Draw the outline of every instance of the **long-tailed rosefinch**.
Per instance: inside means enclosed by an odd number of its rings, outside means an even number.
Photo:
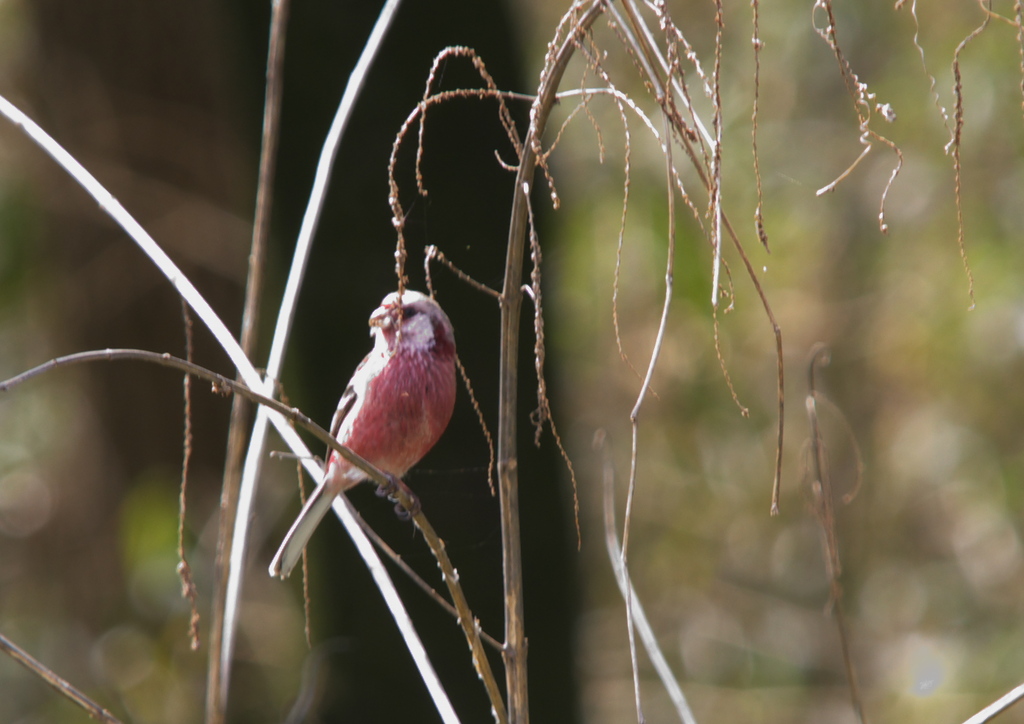
[[[341,398],[332,421],[331,434],[339,441],[383,471],[399,479],[432,448],[444,431],[453,412],[456,390],[454,333],[450,320],[435,301],[423,293],[406,290],[400,301],[397,292],[388,295],[368,319],[375,347],[358,366]],[[365,473],[331,450],[323,481],[313,493],[288,532],[270,566],[271,575],[284,578],[290,574],[312,534],[338,494],[366,479]]]

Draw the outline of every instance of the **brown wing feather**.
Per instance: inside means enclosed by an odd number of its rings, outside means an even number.
[[[355,404],[357,397],[356,393],[353,387],[349,384],[339,401],[338,406],[332,420],[330,431],[331,436],[336,438],[345,418],[349,413]]]

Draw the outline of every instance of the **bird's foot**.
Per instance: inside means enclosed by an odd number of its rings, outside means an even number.
[[[386,498],[395,504],[395,513],[400,520],[409,520],[421,511],[421,506],[417,495],[396,476],[386,473],[387,484],[378,486],[375,492],[378,497]],[[409,501],[409,506],[404,505],[399,498],[399,493],[403,493]]]

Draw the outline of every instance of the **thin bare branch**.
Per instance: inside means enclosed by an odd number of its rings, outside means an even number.
[[[241,348],[247,357],[252,358],[255,350],[262,292],[277,153],[283,79],[283,62],[290,0],[272,0],[260,162],[253,229],[240,337]],[[210,632],[210,651],[207,675],[206,724],[223,724],[226,712],[226,700],[223,695],[221,656],[230,561],[230,550],[237,513],[247,421],[250,409],[243,397],[235,396],[232,402],[221,494]]]
[[[763,43],[760,37],[759,28],[760,4],[759,0],[751,0],[752,16],[752,42],[754,61],[753,92],[753,108],[751,118],[751,128],[753,167],[756,185],[757,201],[755,212],[755,229],[759,239],[766,250],[770,250],[768,237],[763,220],[763,193],[757,140],[759,112],[760,80],[760,60]]]
[[[85,710],[90,717],[106,724],[121,724],[120,720],[107,710],[96,703],[78,689],[12,642],[0,633],[0,649],[28,670],[39,677],[48,685],[60,694]]]
[[[605,543],[608,556],[622,597],[631,608],[636,630],[683,724],[696,724],[696,720],[676,679],[662,651],[627,571],[622,564],[622,552],[618,536],[615,510],[614,469],[603,430],[598,430],[594,435],[593,447],[602,454]]]
[[[994,702],[963,722],[963,724],[985,724],[1024,698],[1024,684],[1021,684]]]
[[[311,612],[311,599],[309,593],[309,578],[308,551],[304,548],[302,552],[301,564],[303,609],[304,619],[304,630],[307,646],[312,649]],[[296,467],[297,485],[301,507],[305,505],[307,496],[305,490],[303,469],[301,461],[296,460]],[[363,526],[364,531],[368,533],[367,526]]]
[[[477,290],[491,296],[500,302],[501,293],[472,278],[449,261],[441,250],[435,245],[430,245],[425,248],[424,261],[428,291],[432,297],[434,293],[429,266],[432,260],[436,259],[447,267],[458,278]]]
[[[1019,85],[1022,97],[1021,106],[1024,115],[1024,0],[1016,0],[1014,6],[1015,17],[1016,23],[1018,51],[1020,59],[1019,67],[1020,81]]]
[[[712,91],[713,127],[715,135],[711,168],[711,215],[713,222],[713,242],[714,256],[712,274],[712,307],[717,306],[721,265],[722,245],[722,221],[723,217],[722,198],[722,137],[723,129],[720,74],[721,70],[722,38],[724,20],[721,0],[715,0],[715,16],[716,26],[714,68],[712,79]]]
[[[78,353],[53,359],[7,380],[0,381],[0,393],[6,392],[38,376],[64,366],[91,362],[123,360],[147,362],[183,371],[211,382],[213,391],[219,393],[232,392],[270,409],[312,434],[346,460],[362,470],[377,486],[388,491],[389,497],[409,513],[437,560],[459,613],[459,621],[469,641],[475,663],[495,706],[495,717],[499,724],[508,720],[503,715],[500,694],[482,647],[478,622],[474,618],[459,584],[457,572],[448,557],[444,545],[411,494],[401,486],[394,486],[394,479],[339,442],[299,410],[253,390],[243,384],[188,361],[167,354],[135,349],[107,349]],[[352,538],[362,554],[370,544],[355,517],[355,513],[346,497],[340,494],[332,506],[346,524],[350,523],[359,533]],[[286,426],[281,432],[304,466],[323,477],[322,472],[303,444],[298,451],[283,430],[296,431]],[[399,610],[402,618],[409,621],[404,606],[393,587],[379,584],[392,612]],[[375,578],[387,576],[383,566],[371,566],[371,573]],[[458,721],[449,703],[450,714],[440,711],[445,721]]]
[[[61,166],[138,245],[185,299],[208,328],[250,388],[264,389],[264,382],[220,318],[188,279],[146,231],[102,185],[64,149],[27,116],[0,95],[0,114],[19,127]],[[364,560],[383,596],[443,721],[457,722],[458,718],[395,589],[382,563],[344,505],[336,505],[335,509]],[[322,474],[301,437],[287,422],[293,418],[275,408],[273,414],[266,415],[262,406],[257,417],[266,416],[285,442],[313,475]],[[259,428],[260,446],[251,445],[247,463],[257,466],[262,456],[262,441],[267,428],[263,423]],[[233,545],[233,556],[244,546]],[[226,688],[228,679],[224,675],[223,681]],[[234,629],[225,625],[227,632]],[[270,398],[262,397],[261,402]]]
[[[407,577],[448,613],[458,620],[459,614],[458,609],[442,596],[410,567],[400,555],[370,527],[368,523],[357,513],[356,517],[369,539],[394,563],[405,573]],[[502,644],[480,628],[479,634],[482,641],[496,651],[502,652]]]
[[[834,498],[826,449],[820,429],[817,408],[816,371],[818,367],[827,365],[830,360],[830,353],[824,345],[817,345],[812,351],[808,365],[808,393],[804,401],[811,431],[811,457],[812,489],[815,495],[815,510],[822,529],[830,588],[829,606],[835,619],[840,640],[845,671],[849,688],[852,707],[859,722],[865,724],[864,709],[850,647],[850,636],[843,606],[843,594],[840,578],[842,573],[834,506]]]
[[[652,380],[664,339],[673,292],[675,245],[675,190],[672,178],[673,163],[670,143],[665,148],[668,220],[667,233],[668,238],[664,298],[659,325],[645,376],[630,416],[632,439],[629,480],[624,523],[621,554],[623,570],[628,573],[628,546],[633,503],[636,487],[638,460],[639,414]],[[639,674],[632,615],[633,608],[627,596],[627,623],[630,643],[638,723],[644,720],[640,701]],[[664,117],[664,137],[669,138],[669,118],[667,113]]]

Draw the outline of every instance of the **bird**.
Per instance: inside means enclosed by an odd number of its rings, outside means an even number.
[[[454,409],[456,393],[456,351],[453,327],[447,315],[432,297],[416,290],[389,293],[369,318],[370,335],[374,342],[373,349],[357,367],[340,399],[329,431],[336,440],[399,481],[437,442],[448,425]],[[369,478],[364,472],[330,449],[323,479],[308,499],[286,535],[269,568],[270,575],[284,579],[290,575],[314,531],[337,495]]]

